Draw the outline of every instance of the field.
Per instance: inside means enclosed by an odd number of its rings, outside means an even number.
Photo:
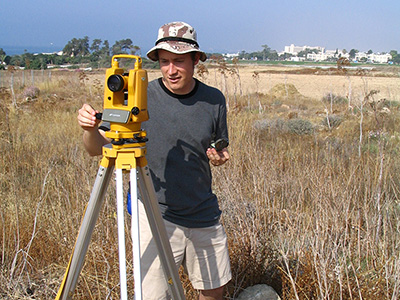
[[[260,66],[217,64],[207,64],[197,68],[196,77],[221,89],[227,97],[231,160],[223,167],[213,167],[214,188],[220,200],[224,223],[229,239],[233,278],[226,291],[226,299],[233,299],[246,287],[260,283],[271,285],[283,299],[398,299],[400,295],[400,158],[400,69],[396,67],[352,68],[348,69],[301,66]],[[2,153],[0,164],[0,263],[0,299],[50,299],[55,298],[78,233],[82,215],[96,176],[99,158],[88,157],[81,143],[82,132],[76,121],[77,111],[86,101],[100,109],[102,105],[104,70],[91,72],[54,70],[49,74],[28,75],[0,73],[0,145]],[[115,189],[111,184],[92,239],[74,299],[119,299],[118,250],[115,211]],[[181,272],[187,299],[196,299],[196,293]],[[128,263],[130,297],[133,293],[132,263],[129,258]],[[126,220],[128,259],[131,254],[130,223]],[[159,71],[148,70],[150,80],[159,77]]]

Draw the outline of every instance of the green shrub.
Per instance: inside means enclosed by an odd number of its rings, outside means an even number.
[[[302,119],[292,119],[287,121],[288,132],[293,133],[299,135],[305,135],[312,134],[314,131],[314,127],[312,123],[310,121]]]
[[[282,132],[286,131],[285,126],[286,128],[285,122],[286,121],[280,118],[275,118],[277,119],[266,119],[258,120],[254,122],[254,128],[261,131],[265,131],[266,130],[272,132]]]
[[[40,89],[34,86],[31,86],[27,87],[23,90],[22,95],[24,99],[31,99],[29,100],[35,99],[39,96],[40,92]]]
[[[341,104],[346,104],[348,103],[348,99],[346,97],[340,96],[333,94],[330,93],[330,94],[325,95],[322,99],[322,101],[326,103]]]
[[[271,133],[278,133],[285,134],[287,133],[292,134],[303,135],[312,134],[314,131],[314,125],[310,121],[298,118],[294,119],[285,120],[281,118],[277,118],[275,119],[268,119],[258,120],[254,122],[254,128],[261,131],[268,131]]]
[[[384,106],[390,109],[399,109],[400,107],[400,101],[392,100],[385,100]]]
[[[322,125],[332,128],[335,128],[339,126],[343,121],[343,117],[338,115],[329,115],[328,117],[323,119],[322,121]],[[328,122],[329,120],[329,124]]]

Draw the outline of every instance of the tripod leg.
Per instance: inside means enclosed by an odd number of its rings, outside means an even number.
[[[126,264],[126,256],[125,241],[124,218],[123,190],[123,184],[122,169],[116,169],[116,178],[117,212],[118,235],[119,253],[119,264],[120,278],[120,282],[121,300],[127,300],[127,287]]]
[[[131,169],[130,174],[130,180],[131,202],[131,228],[133,253],[134,271],[134,275],[135,289],[134,287],[135,300],[142,300],[141,268],[140,255],[140,244],[139,223],[139,219],[137,189],[137,173],[136,169]]]
[[[99,168],[92,192],[83,217],[81,227],[79,231],[74,249],[62,283],[56,296],[56,300],[60,299],[64,300],[71,299],[75,289],[79,275],[83,266],[84,261],[91,238],[104,198],[114,167],[113,165],[107,167],[101,166]]]
[[[141,158],[138,169],[139,177],[139,188],[152,233],[157,246],[158,252],[169,290],[174,300],[183,300],[185,299],[183,290],[178,271],[175,262],[163,220],[161,215],[156,197],[154,188],[149,169],[146,162],[145,158]]]

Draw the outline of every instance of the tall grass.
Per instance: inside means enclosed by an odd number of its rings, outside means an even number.
[[[284,81],[269,94],[228,94],[231,101],[228,117],[232,158],[225,166],[213,168],[214,188],[220,199],[224,223],[229,239],[233,278],[227,289],[226,299],[233,299],[246,287],[259,283],[269,284],[285,299],[398,299],[400,291],[399,214],[399,132],[397,128],[399,117],[396,98],[390,99],[390,112],[383,115],[366,102],[363,108],[363,121],[357,107],[350,111],[346,103],[335,103],[327,115],[340,117],[340,124],[327,127],[324,100],[314,100],[303,97]],[[76,121],[77,110],[86,101],[100,108],[102,104],[102,90],[96,82],[86,80],[86,76],[75,72],[37,87],[41,91],[35,99],[26,100],[23,88],[15,90],[16,102],[8,88],[1,88],[0,141],[1,152],[0,169],[0,228],[1,248],[0,297],[4,299],[50,299],[55,297],[77,235],[84,209],[95,179],[99,158],[89,158],[81,144],[81,131]],[[115,189],[110,185],[75,294],[76,299],[119,299],[118,250],[115,213]],[[196,294],[182,273],[187,299],[195,299]],[[129,259],[131,242],[128,222],[126,226]],[[129,293],[133,294],[133,278],[129,275]],[[132,274],[132,262],[128,259],[128,272]],[[225,87],[229,87],[229,77],[224,77]]]

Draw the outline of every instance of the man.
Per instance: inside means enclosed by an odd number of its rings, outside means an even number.
[[[165,223],[175,260],[178,266],[183,265],[194,288],[199,290],[199,299],[223,299],[224,286],[232,279],[225,231],[219,221],[221,212],[219,208],[217,198],[211,189],[211,176],[210,163],[216,166],[224,164],[230,157],[226,148],[219,151],[209,146],[213,139],[228,139],[225,99],[220,91],[202,83],[193,77],[195,67],[200,60],[206,61],[206,54],[198,48],[196,30],[184,22],[173,22],[162,26],[159,30],[156,45],[146,54],[150,59],[159,62],[162,77],[149,83],[148,92],[148,108],[151,119],[141,124],[149,139],[147,143],[147,158],[160,207]],[[169,299],[167,287],[160,262],[157,257],[157,252],[142,204],[140,210],[140,231],[142,260],[142,287],[144,299]],[[107,127],[98,127],[100,121],[95,118],[97,111],[85,103],[79,112],[78,119],[80,125],[84,130],[83,139],[85,148],[90,155],[100,155],[102,146],[109,142],[104,133]]]

